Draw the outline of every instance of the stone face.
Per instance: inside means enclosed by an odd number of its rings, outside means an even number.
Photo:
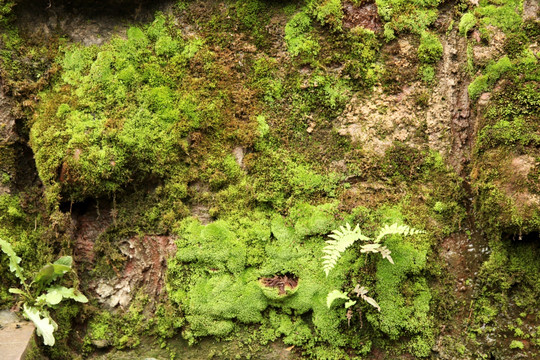
[[[9,311],[5,310],[0,312],[0,357],[4,360],[20,360],[25,358],[25,354],[33,337],[35,327],[32,322],[20,321],[16,315]]]

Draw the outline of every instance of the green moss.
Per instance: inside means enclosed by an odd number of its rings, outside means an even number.
[[[1,0],[0,3],[0,24],[5,25],[10,22],[11,16],[11,12],[14,5],[15,7],[15,3],[11,1]]]
[[[330,203],[318,206],[311,206],[304,203],[300,203],[290,210],[290,218],[295,224],[294,228],[296,235],[303,237],[304,236],[329,233],[336,226],[335,219],[335,215],[337,212],[338,202]]]
[[[253,187],[256,200],[261,203],[266,203],[277,208],[282,208],[286,203],[295,200],[299,200],[316,193],[332,194],[337,185],[337,177],[333,174],[325,176],[314,171],[307,165],[298,162],[294,162],[289,158],[287,153],[282,151],[265,150],[264,151],[246,158],[248,174],[253,180]]]
[[[253,66],[252,76],[254,85],[258,88],[261,93],[264,100],[271,103],[281,99],[283,95],[283,82],[278,78],[276,78],[276,73],[278,68],[276,58],[271,58],[263,57],[257,60],[256,60]],[[259,115],[258,119],[263,115]]]
[[[229,230],[227,223],[223,221],[217,221],[206,226],[201,226],[198,222],[192,221],[186,226],[182,235],[183,239],[178,245],[179,250],[177,256],[178,260],[185,262],[190,262],[199,264],[205,267],[207,271],[229,271],[237,275],[244,269],[246,260],[246,246],[236,238],[235,234]]]
[[[531,145],[534,146],[540,144],[540,137],[534,133],[534,123],[527,122],[522,118],[518,117],[513,120],[514,121],[502,120],[493,125],[488,125],[483,128],[478,137],[478,147],[482,149],[487,149],[499,146],[514,146],[518,145],[525,146]]]
[[[386,23],[384,33],[387,40],[391,40],[395,32],[400,32],[409,31],[415,33],[420,34],[431,24],[437,19],[437,7],[440,2],[439,0],[418,0],[413,1],[399,0],[376,0],[379,14]]]
[[[522,56],[527,46],[529,40],[525,34],[521,32],[511,34],[506,38],[504,48],[504,52],[508,55],[510,59],[516,59]]]
[[[198,280],[190,291],[188,299],[188,308],[185,310],[194,336],[203,336],[208,334],[217,335],[217,329],[212,329],[216,324],[221,331],[225,330],[222,323],[223,319],[237,319],[244,323],[256,323],[262,320],[261,312],[267,307],[268,301],[263,294],[257,282],[257,278],[253,278],[249,273],[244,273],[240,279],[236,279],[229,275],[219,275],[204,279]],[[201,318],[215,319],[216,322],[209,322],[210,327],[206,326],[207,320],[201,322]],[[220,332],[220,336],[227,335]]]
[[[222,144],[229,141],[249,146],[255,137],[256,119],[250,113],[256,107],[232,100],[232,89],[237,82],[230,82],[231,70],[225,70],[217,60],[216,54],[210,51],[202,39],[194,37],[185,38],[164,15],[158,14],[154,22],[143,28],[129,28],[127,39],[115,38],[100,47],[88,47],[68,46],[62,59],[63,72],[61,78],[50,90],[45,92],[30,134],[38,171],[44,183],[53,209],[61,197],[74,201],[99,197],[110,197],[152,179],[173,179],[185,188],[189,179],[194,180],[198,175],[216,191],[240,179],[241,171],[232,157],[223,154],[228,147],[209,146],[207,141],[189,148],[189,134],[198,132],[199,141],[213,136]],[[187,171],[187,154],[191,149],[191,162],[195,158],[202,173]],[[247,87],[233,96],[251,98],[251,89]],[[246,121],[236,118],[240,111],[249,113]],[[216,160],[225,155],[226,162]],[[209,151],[213,156],[205,157]]]
[[[487,66],[484,74],[479,76],[469,85],[468,89],[469,95],[471,99],[475,99],[482,93],[490,90],[490,89],[499,79],[502,75],[513,68],[513,65],[508,57],[504,56],[495,63],[491,63],[491,64]]]
[[[482,25],[492,25],[497,27],[506,32],[514,30],[518,28],[522,22],[522,19],[520,13],[522,10],[522,0],[509,0],[511,1],[498,2],[484,2],[482,5],[475,9],[475,12],[478,16]]]
[[[459,25],[459,31],[462,36],[467,36],[467,35],[471,29],[475,26],[477,21],[475,15],[469,12],[464,14],[461,18]]]
[[[372,316],[367,318],[377,327],[394,339],[401,335],[404,330],[413,333],[429,331],[430,321],[428,314],[431,295],[424,278],[410,285],[410,298],[406,300],[400,290],[407,277],[411,275],[419,275],[426,265],[426,250],[417,250],[411,245],[388,240],[386,244],[391,250],[395,265],[382,261],[378,264],[376,289],[378,296],[378,302],[381,307],[381,314],[377,317]]]
[[[321,1],[312,1],[310,5],[311,5],[312,11],[317,20],[322,24],[328,24],[335,30],[339,30],[342,28],[342,24],[343,12],[341,0],[325,0]]]
[[[67,52],[63,61],[64,72],[63,81],[67,86],[58,86],[44,97],[44,101],[31,131],[31,144],[36,154],[36,164],[41,178],[48,187],[60,182],[63,192],[68,192],[73,199],[110,194],[118,191],[137,177],[163,174],[163,170],[172,166],[171,161],[178,161],[180,137],[186,134],[175,130],[182,126],[173,122],[182,117],[189,122],[190,118],[184,116],[183,108],[177,109],[179,94],[171,88],[172,81],[164,76],[165,70],[161,73],[148,73],[157,66],[161,70],[161,65],[146,63],[152,60],[149,41],[144,31],[138,28],[129,28],[128,40],[116,39],[97,51],[97,48],[78,48]],[[174,47],[168,37],[161,37],[156,44],[158,58],[172,55]]]
[[[144,306],[149,302],[145,295],[138,294],[127,310],[121,313],[112,313],[109,311],[101,311],[96,313],[89,322],[83,346],[84,353],[90,353],[95,342],[99,343],[100,345],[111,346],[117,349],[128,349],[137,347],[140,343],[142,337],[149,328],[150,322],[143,313]]]
[[[265,45],[266,33],[266,24],[269,18],[269,5],[267,2],[259,0],[238,0],[235,5],[236,9],[236,15],[239,24],[255,38],[255,43],[260,46]]]
[[[522,341],[514,340],[513,339],[509,346],[510,349],[524,349],[524,345]]]
[[[435,63],[439,61],[442,57],[443,49],[442,45],[436,35],[428,31],[424,31],[421,35],[420,45],[418,49],[418,57],[420,62],[425,63]]]
[[[435,70],[433,66],[429,65],[425,65],[420,68],[420,76],[422,81],[428,84],[430,84],[434,82],[435,78]]]
[[[307,343],[312,335],[309,325],[300,318],[293,319],[288,315],[271,310],[269,316],[270,326],[275,330],[276,334],[284,336],[283,340],[285,344],[290,345],[302,346]]]
[[[387,150],[382,161],[381,166],[382,174],[393,181],[406,181],[417,178],[421,174],[425,159],[425,155],[420,151],[400,142],[395,142],[392,147]]]
[[[317,55],[320,49],[319,44],[308,34],[312,28],[311,19],[307,13],[302,11],[294,15],[285,26],[285,37],[284,37],[288,50],[292,56],[299,56],[299,55],[308,57]]]

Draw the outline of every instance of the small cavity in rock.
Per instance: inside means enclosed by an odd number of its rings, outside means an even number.
[[[279,292],[278,295],[285,295],[286,293],[285,287],[289,287],[291,289],[295,288],[298,284],[298,279],[295,275],[289,274],[285,274],[283,275],[276,275],[273,277],[266,277],[261,279],[261,281],[265,286],[269,287],[278,288]]]

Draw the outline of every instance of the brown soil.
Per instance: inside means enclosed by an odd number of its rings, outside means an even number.
[[[382,23],[380,18],[378,14],[378,10],[375,3],[370,3],[364,4],[358,7],[350,2],[345,2],[343,6],[344,17],[343,20],[343,26],[348,29],[359,26],[373,31],[377,31],[382,28]]]

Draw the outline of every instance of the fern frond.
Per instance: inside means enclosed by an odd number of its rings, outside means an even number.
[[[425,233],[425,231],[420,230],[412,228],[404,224],[400,225],[396,223],[391,224],[393,225],[386,225],[381,229],[374,242],[379,243],[384,236],[391,235],[395,235],[397,234],[405,236]]]
[[[383,259],[388,259],[388,261],[392,264],[394,264],[393,260],[390,256],[391,252],[387,247],[377,243],[372,243],[374,244],[367,244],[362,246],[360,250],[361,253],[379,253],[382,255]]]
[[[358,283],[353,291],[359,297],[374,307],[380,312],[380,307],[376,301],[373,298],[366,296],[368,289],[362,286],[361,288],[359,284]]]
[[[367,296],[363,296],[362,299],[364,300],[374,307],[375,307],[380,313],[381,309],[377,302],[372,298]]]
[[[376,253],[380,252],[380,248],[383,247],[379,244],[375,243],[374,244],[370,244],[362,245],[361,249],[360,250],[361,253],[367,253],[371,252],[372,253]]]
[[[384,260],[386,258],[393,266],[394,264],[394,262],[391,256],[390,257],[391,252],[386,246],[382,246],[384,247],[381,247],[380,252]]]
[[[336,264],[342,253],[357,240],[361,240],[365,241],[370,239],[362,234],[358,224],[353,230],[348,222],[345,227],[341,225],[340,230],[335,230],[328,236],[332,239],[326,241],[327,245],[323,248],[323,252],[327,255],[322,256],[323,262],[323,269],[325,273],[327,277],[330,270],[335,267]]]
[[[338,290],[334,290],[327,294],[327,307],[330,308],[333,302],[338,299],[343,299],[349,301],[350,301],[350,299],[346,292],[342,292]]]

